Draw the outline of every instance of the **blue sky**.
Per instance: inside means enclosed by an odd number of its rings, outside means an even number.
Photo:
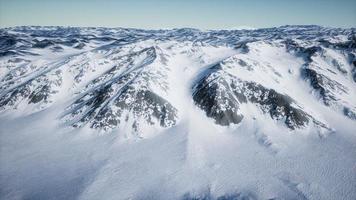
[[[105,0],[0,0],[0,27],[7,27],[25,25],[52,25],[75,26],[96,26],[113,27],[158,28],[191,27],[205,29],[227,29],[243,27],[253,27],[257,28],[277,26],[289,24],[313,24],[336,27],[356,27],[356,0]]]

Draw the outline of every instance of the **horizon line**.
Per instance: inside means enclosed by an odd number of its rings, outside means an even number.
[[[152,28],[142,28],[134,27],[112,26],[91,26],[69,25],[19,25],[4,27],[0,27],[0,29],[7,29],[23,27],[45,27],[52,28],[56,27],[67,28],[98,28],[117,29],[127,29],[148,30],[164,30],[185,29],[195,29],[201,31],[227,30],[229,31],[236,30],[241,30],[250,31],[264,29],[269,29],[285,27],[289,26],[302,27],[314,27],[312,26],[324,28],[343,29],[356,29],[356,26],[352,27],[339,27],[322,25],[312,24],[284,24],[286,25],[275,26],[265,27],[239,26],[234,27],[230,28],[215,28],[209,29],[194,27],[182,27]]]

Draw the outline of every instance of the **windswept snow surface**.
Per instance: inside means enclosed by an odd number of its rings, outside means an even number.
[[[308,199],[313,200],[356,199],[356,42],[355,29],[340,29],[315,26],[284,26],[278,28],[247,30],[225,30],[203,31],[192,29],[149,30],[114,28],[26,27],[0,29],[0,199],[180,199],[220,199]]]

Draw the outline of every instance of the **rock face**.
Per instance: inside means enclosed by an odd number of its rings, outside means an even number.
[[[121,121],[129,121],[129,115],[132,114],[135,119],[143,117],[149,124],[159,123],[158,124],[163,127],[170,127],[176,123],[177,111],[169,102],[153,92],[146,90],[137,90],[131,86],[125,86],[119,91],[114,91],[111,85],[84,96],[74,103],[74,111],[70,113],[74,127],[79,127],[89,122],[91,123],[90,127],[108,130],[117,127]],[[139,122],[135,120],[132,124],[132,128],[137,131],[138,125]]]
[[[86,126],[94,129],[108,131],[122,127],[129,127],[135,132],[140,132],[144,126],[167,128],[179,123],[179,109],[186,109],[178,102],[193,102],[219,125],[226,126],[233,124],[239,124],[250,117],[250,111],[244,107],[251,105],[264,115],[291,130],[302,129],[310,125],[328,129],[328,125],[314,107],[309,105],[309,101],[314,101],[352,120],[356,120],[355,86],[356,78],[356,47],[354,29],[337,29],[314,26],[284,26],[276,28],[251,30],[232,30],[202,31],[195,29],[149,30],[132,29],[39,27],[21,27],[0,29],[0,112],[10,114],[14,111],[31,114],[64,104],[66,108],[58,117],[67,125],[78,128]],[[188,90],[193,89],[188,100],[175,90],[183,85]]]
[[[241,98],[237,99],[237,97],[232,90],[230,86],[229,80],[225,80],[222,76],[221,68],[220,65],[216,65],[209,69],[206,75],[201,79],[198,82],[194,88],[193,98],[196,104],[205,111],[208,117],[214,118],[216,123],[222,125],[228,125],[231,123],[237,124],[243,119],[243,115],[239,111],[239,107]]]
[[[238,82],[232,85],[236,95],[245,98],[246,100],[245,102],[249,101],[253,103],[258,104],[264,112],[269,113],[271,118],[277,120],[281,120],[285,123],[288,128],[293,129],[302,127],[307,125],[309,122],[310,115],[309,115],[299,108],[294,106],[295,101],[288,96],[279,93],[272,89],[268,89],[259,84],[251,82]]]
[[[303,111],[292,98],[287,95],[279,93],[272,89],[268,89],[260,84],[253,82],[244,81],[224,71],[220,64],[217,64],[209,69],[203,77],[198,82],[194,88],[193,98],[196,104],[206,112],[207,116],[213,118],[217,124],[224,125],[236,124],[240,123],[243,118],[243,115],[239,109],[241,104],[248,103],[252,103],[259,107],[264,113],[268,113],[272,119],[285,122],[284,123],[288,128],[293,129],[305,127],[311,121],[317,125],[321,125],[325,128],[327,126],[316,120],[309,114]]]
[[[53,70],[36,77],[29,79],[18,85],[17,86],[14,81],[9,81],[5,84],[1,86],[3,92],[0,98],[0,109],[5,110],[11,108],[17,108],[20,103],[24,101],[30,104],[37,104],[44,108],[49,106],[53,101],[52,96],[56,94],[61,86],[63,81],[61,69],[57,70]],[[16,75],[10,73],[5,76],[4,80],[9,79],[16,79]]]
[[[121,123],[131,121],[133,130],[138,131],[140,119],[144,119],[148,123],[152,125],[156,123],[163,127],[169,127],[175,125],[177,118],[177,109],[166,100],[151,89],[152,85],[157,85],[157,87],[163,91],[167,90],[166,73],[167,69],[165,66],[161,57],[157,57],[157,51],[155,47],[151,47],[124,56],[117,60],[116,65],[97,78],[90,82],[86,87],[84,95],[75,101],[69,108],[70,112],[64,117],[75,127],[80,127],[88,123],[92,128],[108,130],[116,127]]]
[[[348,117],[355,120],[356,113],[356,109],[352,102],[344,101],[339,101],[343,98],[341,96],[351,92],[350,88],[345,85],[349,84],[345,79],[350,79],[355,81],[355,68],[353,63],[355,59],[355,35],[349,37],[348,41],[342,42],[333,42],[323,39],[316,42],[315,46],[306,47],[293,41],[286,42],[287,50],[291,51],[304,58],[305,62],[301,69],[302,78],[307,81],[310,85],[319,95],[324,104],[336,110],[342,111]]]

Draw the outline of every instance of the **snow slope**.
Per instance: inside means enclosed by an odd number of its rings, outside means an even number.
[[[283,26],[269,29],[202,31],[194,29],[150,30],[115,28],[32,27],[20,27],[0,29],[0,199],[257,199],[356,199],[356,42],[355,29],[340,29],[315,26]]]

